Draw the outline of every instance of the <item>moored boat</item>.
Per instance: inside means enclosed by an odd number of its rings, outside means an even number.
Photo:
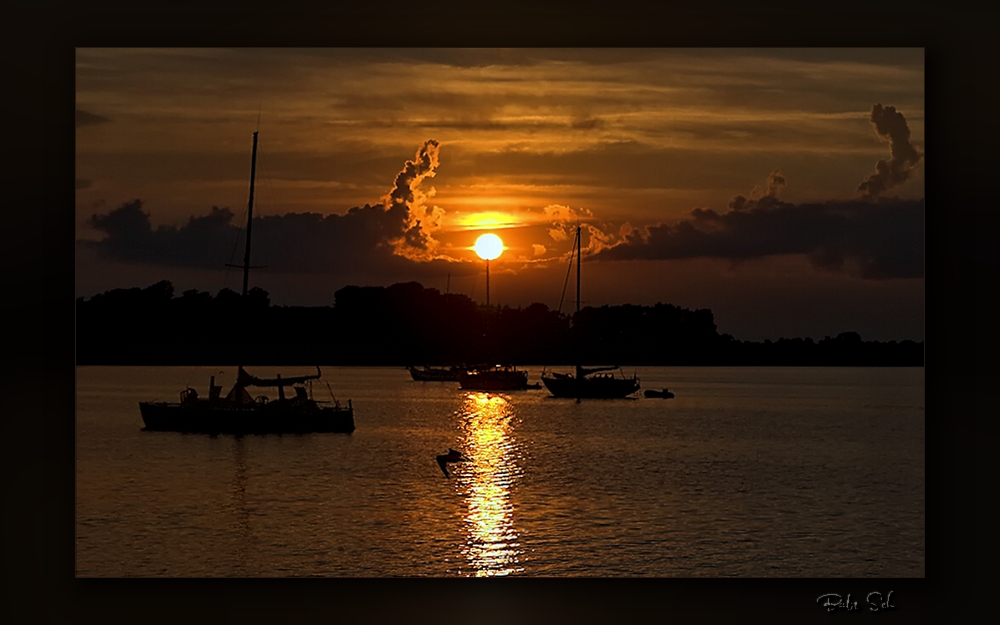
[[[237,379],[227,397],[221,398],[222,386],[216,386],[214,376],[210,379],[208,399],[199,398],[196,389],[188,388],[181,392],[179,402],[139,402],[140,411],[146,430],[218,434],[335,432],[349,433],[355,430],[352,401],[348,399],[346,406],[340,404],[331,391],[332,402],[315,401],[305,385],[321,377],[321,372],[318,366],[316,375],[283,378],[279,375],[272,379],[262,379],[249,374],[239,365]],[[253,132],[253,141],[243,274],[242,302],[247,302],[258,134]],[[247,387],[277,387],[279,397],[272,402],[265,396],[251,398]],[[285,398],[284,387],[291,387],[295,393],[294,397]]]
[[[589,399],[600,398],[613,399],[626,397],[638,391],[640,386],[638,376],[634,373],[631,378],[626,377],[619,366],[584,367],[576,364],[574,373],[542,373],[541,381],[553,396],[563,398]],[[578,225],[574,245],[574,253],[576,257],[577,285],[576,312],[580,313],[581,258],[582,254],[581,229]],[[620,375],[614,376],[613,371],[618,371]]]
[[[533,386],[528,384],[528,375],[526,371],[518,370],[516,366],[504,365],[496,365],[491,367],[478,367],[460,372],[459,377],[460,386],[464,390],[487,391],[499,391],[526,390],[530,388],[538,388],[537,385]]]
[[[551,394],[556,397],[566,398],[611,399],[627,397],[639,390],[639,380],[635,374],[630,378],[625,376],[618,366],[588,368],[577,366],[575,374],[553,373],[542,376],[542,381]],[[620,375],[615,377],[612,371],[618,371]]]
[[[459,381],[459,376],[463,369],[455,366],[449,368],[425,366],[421,368],[410,366],[407,368],[410,373],[413,380],[418,381]]]
[[[216,386],[214,375],[210,381],[208,398],[200,398],[195,389],[189,388],[181,392],[179,402],[140,402],[140,411],[146,430],[203,433],[253,434],[327,432],[349,433],[354,431],[353,407],[350,399],[344,407],[335,398],[330,402],[315,400],[304,384],[322,376],[319,367],[316,375],[284,378],[279,375],[274,379],[261,379],[251,375],[239,366],[237,382],[225,399],[220,396],[221,386]],[[267,396],[250,397],[247,387],[277,387],[279,397],[272,401]],[[288,386],[294,390],[294,396],[286,398],[284,390]]]

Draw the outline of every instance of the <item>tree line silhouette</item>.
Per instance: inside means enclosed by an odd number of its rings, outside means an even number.
[[[577,363],[635,365],[923,366],[923,341],[865,341],[854,331],[818,340],[797,338],[758,342],[741,341],[728,334],[719,334],[710,309],[689,310],[667,304],[588,307],[570,316],[538,302],[522,308],[480,306],[466,295],[444,293],[412,281],[385,287],[348,286],[336,291],[334,307],[272,306],[267,291],[251,288],[245,299],[227,287],[216,295],[191,289],[175,297],[173,284],[164,280],[145,288],[116,289],[76,301],[78,365],[395,365],[498,363],[565,365]]]

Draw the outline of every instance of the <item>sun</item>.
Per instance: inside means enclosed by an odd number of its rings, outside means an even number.
[[[477,240],[473,248],[479,257],[485,260],[492,260],[498,258],[501,254],[504,248],[502,240],[496,235],[491,233],[480,236]]]

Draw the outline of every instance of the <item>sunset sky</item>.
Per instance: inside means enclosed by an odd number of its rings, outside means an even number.
[[[251,284],[268,290],[275,305],[333,305],[335,290],[347,285],[384,285],[411,280],[485,301],[484,263],[471,248],[478,236],[491,231],[504,239],[504,255],[491,262],[491,304],[559,306],[575,226],[584,228],[583,305],[669,303],[688,308],[712,308],[719,331],[746,340],[859,332],[865,340],[924,339],[924,52],[920,48],[838,49],[103,49],[76,49],[76,295],[172,280],[177,291],[240,289],[242,274],[225,263],[241,264],[253,131],[260,129],[253,249]]]

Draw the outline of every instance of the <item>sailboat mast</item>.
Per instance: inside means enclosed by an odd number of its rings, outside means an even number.
[[[580,311],[580,292],[581,278],[580,280],[581,272],[581,257],[582,253],[581,236],[581,229],[579,225],[576,232],[577,262],[577,268],[576,277],[577,281],[576,290],[577,294],[576,309],[578,314]]]
[[[248,208],[245,252],[243,270],[244,268],[243,278],[242,297],[246,298],[248,291],[248,280],[250,265],[252,220],[252,216],[254,197],[256,163],[258,139],[258,132],[254,131],[253,136],[252,161],[251,166]]]
[[[579,322],[579,317],[581,297],[580,289],[581,283],[581,261],[582,251],[581,228],[578,224],[576,235],[577,261],[577,285],[576,292],[577,298],[576,305],[577,319]],[[584,377],[580,364],[580,356],[578,344],[574,348],[577,356],[576,375],[576,399],[578,403],[581,399],[583,379]]]

